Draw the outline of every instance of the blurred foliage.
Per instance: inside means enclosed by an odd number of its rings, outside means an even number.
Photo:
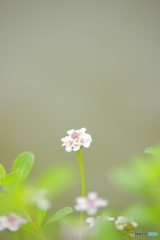
[[[151,147],[153,148],[148,148],[144,151],[145,155],[137,157],[126,167],[120,167],[112,171],[110,176],[113,182],[120,188],[133,195],[141,196],[139,202],[129,203],[127,207],[121,211],[124,215],[135,219],[138,223],[140,232],[144,228],[146,232],[152,229],[153,232],[160,230],[160,147],[155,148]]]
[[[138,223],[138,228],[135,229],[132,225],[128,225],[124,230],[117,230],[114,221],[103,221],[103,216],[109,215],[117,218],[119,215],[108,207],[96,215],[95,219],[99,219],[94,227],[90,229],[85,221],[87,216],[82,220],[78,215],[68,215],[74,211],[70,206],[56,211],[48,218],[47,212],[48,208],[41,208],[41,206],[48,206],[48,199],[54,198],[67,189],[74,181],[74,176],[73,171],[70,166],[62,165],[50,167],[41,174],[29,185],[26,181],[34,162],[34,156],[31,152],[26,152],[18,156],[14,161],[11,173],[7,174],[4,166],[0,165],[0,183],[1,187],[0,194],[0,215],[3,216],[11,212],[20,213],[28,222],[20,227],[18,233],[20,238],[25,240],[30,239],[40,239],[44,240],[44,229],[47,228],[45,234],[48,240],[55,238],[62,240],[83,240],[99,240],[103,239],[108,240],[127,240],[131,239],[130,234],[131,231],[142,232],[158,232],[160,228],[160,147],[152,148],[154,147],[145,149],[145,154],[134,159],[126,166],[116,168],[111,172],[110,176],[113,182],[122,190],[134,195],[140,196],[136,202],[130,202],[125,208],[120,210],[120,215],[133,219]],[[47,200],[42,197],[42,199],[36,199],[36,201],[42,200],[37,205],[29,200],[32,195],[45,188]],[[13,236],[16,240],[16,233],[12,233]],[[50,228],[49,226],[54,223],[54,227]],[[144,235],[142,239],[147,238]],[[26,230],[28,233],[23,234]],[[156,239],[160,239],[160,235]]]

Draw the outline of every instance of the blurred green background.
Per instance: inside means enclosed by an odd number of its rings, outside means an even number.
[[[32,151],[36,157],[36,161],[30,179],[34,178],[47,167],[65,163],[72,166],[75,170],[77,180],[71,188],[53,202],[55,207],[74,206],[74,198],[80,195],[79,171],[75,153],[66,153],[59,140],[66,135],[66,131],[73,128],[78,129],[85,126],[93,139],[90,149],[83,149],[84,162],[86,175],[87,191],[97,191],[101,197],[108,199],[110,208],[120,208],[135,200],[134,196],[121,191],[110,182],[108,175],[111,169],[121,165],[125,165],[134,154],[143,152],[145,148],[151,146],[159,140],[160,131],[159,124],[160,116],[159,105],[160,99],[159,62],[160,50],[159,46],[160,38],[159,24],[160,20],[160,1],[156,0],[134,1],[105,0],[95,1],[46,1],[42,0],[36,1],[6,1],[0,0],[0,43],[1,66],[0,77],[0,162],[10,171],[11,165],[16,156],[25,151]]]

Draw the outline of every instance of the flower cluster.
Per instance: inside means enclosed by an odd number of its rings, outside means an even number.
[[[101,216],[96,217],[98,218],[91,217],[87,218],[86,221],[89,225],[90,226],[85,227],[89,229],[90,229],[94,227],[95,225],[101,221],[101,222],[112,221],[114,220],[114,218],[109,216],[108,214],[107,216],[105,215]]]
[[[119,230],[124,230],[125,228],[132,227],[137,227],[138,225],[138,223],[134,222],[136,221],[131,220],[126,217],[122,216],[119,216],[115,222],[116,228]]]
[[[77,197],[76,200],[75,210],[80,211],[86,211],[88,215],[93,215],[97,213],[97,209],[100,207],[104,207],[108,205],[108,201],[104,199],[98,198],[98,196],[96,192],[92,192],[88,193],[87,197]]]
[[[0,216],[0,231],[2,231],[6,229],[7,229],[13,232],[18,231],[20,226],[23,224],[25,224],[27,221],[20,216],[19,216],[14,213],[9,213],[11,214],[7,217],[8,216]]]
[[[85,134],[86,128],[81,128],[80,130],[76,130],[72,129],[68,131],[67,130],[67,134],[70,136],[65,136],[67,137],[61,139],[62,143],[63,142],[62,146],[65,146],[66,151],[69,152],[73,151],[77,151],[83,146],[87,148],[89,147],[92,141],[91,135],[86,133]]]

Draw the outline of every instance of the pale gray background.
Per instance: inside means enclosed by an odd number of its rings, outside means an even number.
[[[0,160],[6,167],[8,171],[14,158],[20,153],[27,150],[33,152],[37,158],[31,177],[33,177],[49,165],[64,162],[74,166],[77,172],[77,177],[79,181],[79,175],[75,153],[66,153],[65,149],[61,147],[60,139],[66,135],[66,131],[73,128],[78,129],[85,126],[94,139],[90,149],[83,149],[84,162],[86,170],[87,186],[88,191],[93,190],[98,191],[101,196],[108,199],[111,207],[130,203],[131,196],[124,196],[122,192],[114,187],[107,178],[108,172],[114,167],[127,163],[134,154],[143,153],[144,149],[156,143],[160,138],[159,122],[160,118],[159,108],[160,96],[159,52],[160,34],[159,28],[160,18],[160,0],[104,0],[93,1],[89,0],[73,1],[68,0],[50,1],[41,0],[27,1],[0,0],[0,67]],[[78,180],[76,185],[60,198],[59,206],[74,205],[74,199],[80,192]]]

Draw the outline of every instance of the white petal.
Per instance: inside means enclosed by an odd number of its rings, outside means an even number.
[[[132,226],[137,227],[138,225],[138,223],[133,221],[131,221]]]
[[[97,198],[98,194],[95,192],[90,192],[87,194],[87,198],[91,200],[93,200]]]
[[[117,219],[118,222],[121,223],[128,222],[128,218],[123,216],[119,216]]]
[[[2,216],[0,218],[0,231],[3,231],[6,227],[6,223],[5,225],[7,218],[8,217]]]
[[[76,130],[72,129],[68,131],[67,130],[67,134],[71,135],[71,134]]]
[[[73,151],[78,151],[80,149],[81,145],[77,145],[79,146],[73,146]]]
[[[78,197],[74,200],[78,203],[82,203],[86,202],[86,197]]]
[[[122,225],[118,225],[115,227],[119,230],[123,230],[124,228],[124,226]]]
[[[85,133],[86,129],[87,128],[81,128],[79,131],[83,133]]]
[[[68,152],[71,152],[72,151],[72,147],[68,146],[64,149]]]
[[[15,225],[17,226],[8,226],[8,230],[12,231],[13,232],[18,231],[19,227],[19,225]]]
[[[97,207],[104,207],[108,205],[108,201],[104,199],[98,198],[100,199],[97,199],[96,203]]]
[[[95,226],[96,222],[95,218],[91,217],[90,217],[86,219],[86,222],[90,225],[87,227],[85,227],[89,229]]]
[[[85,209],[83,205],[79,204],[78,204],[74,206],[74,209],[77,211],[84,211]]]
[[[97,213],[97,208],[89,208],[91,209],[87,209],[86,211],[88,215],[93,215]]]
[[[114,218],[109,216],[109,215],[105,216],[102,217],[103,221],[113,221],[114,219]]]
[[[51,206],[51,204],[49,200],[45,199],[39,199],[37,203],[37,205],[40,209],[44,210],[48,210]]]
[[[89,148],[89,147],[91,143],[89,142],[85,142],[87,143],[83,143],[82,145],[87,148]]]

